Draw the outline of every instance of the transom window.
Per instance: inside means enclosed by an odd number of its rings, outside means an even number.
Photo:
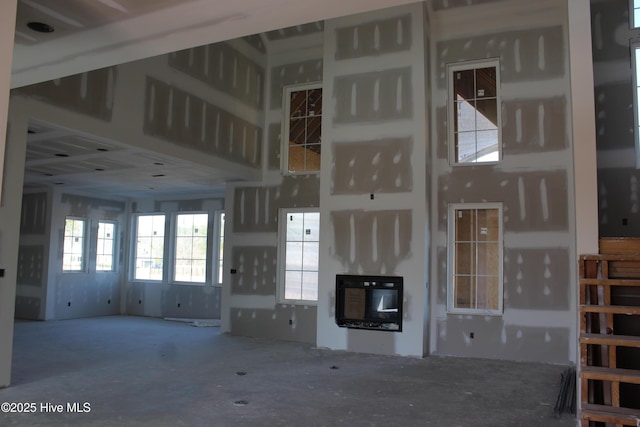
[[[640,0],[632,0],[630,1],[631,15],[631,26],[632,28],[636,28],[640,27]]]
[[[137,215],[136,230],[135,265],[134,279],[143,280],[163,280],[164,247],[165,225],[165,215],[153,214],[155,215]]]
[[[636,168],[640,168],[640,109],[639,105],[640,99],[640,39],[635,39],[631,41],[632,62],[633,76],[633,96],[634,118],[634,133],[636,157]]]
[[[280,214],[279,227],[280,241],[278,258],[280,262],[279,298],[280,302],[316,302],[318,298],[319,235],[319,212],[314,209],[281,209]]]
[[[322,89],[319,84],[299,86],[301,85],[285,87],[284,92],[284,104],[285,117],[283,135],[283,173],[288,174],[311,173],[320,172],[321,142],[322,105]]]
[[[471,164],[497,162],[501,160],[501,142],[500,131],[501,127],[499,85],[499,63],[496,59],[449,65],[449,120],[450,160],[452,164]]]
[[[96,255],[96,271],[114,271],[115,266],[114,264],[115,232],[115,223],[108,221],[99,221],[98,226],[97,246]]]
[[[502,205],[498,203],[485,203],[481,204],[454,204],[449,206],[449,257],[448,306],[449,312],[476,314],[501,314],[503,305],[502,262],[503,245],[502,240]]]
[[[204,213],[197,213],[193,214],[180,214],[176,215],[176,227],[174,280],[180,282],[205,283],[206,279],[208,214]]]
[[[65,220],[63,251],[63,271],[83,271],[85,266],[85,239],[87,219],[68,217]]]

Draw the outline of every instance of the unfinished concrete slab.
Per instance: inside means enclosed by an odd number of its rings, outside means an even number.
[[[114,316],[86,319],[44,322],[16,322],[12,386],[0,391],[0,402],[37,404],[35,413],[0,413],[0,424],[4,426],[45,426],[68,425],[97,426],[331,426],[341,425],[360,426],[394,425],[405,426],[575,426],[575,417],[565,413],[559,419],[554,416],[553,409],[565,366],[491,360],[431,357],[423,359],[363,354],[314,348],[307,344],[224,335],[215,327],[194,327],[186,323],[139,317]],[[59,408],[54,405],[62,405],[62,412],[47,412],[41,408]],[[77,408],[85,412],[69,412],[68,404]]]

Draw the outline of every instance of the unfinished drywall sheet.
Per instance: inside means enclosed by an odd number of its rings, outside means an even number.
[[[263,54],[267,53],[266,45],[260,34],[256,34],[247,36],[241,38],[248,44],[258,52]]]
[[[342,272],[353,274],[373,274],[398,275],[397,265],[411,256],[412,230],[412,212],[407,210],[370,211],[358,210],[347,210],[345,211],[331,211],[331,219],[335,244],[335,251],[332,255],[339,260],[342,265]]]
[[[161,297],[162,317],[179,318],[211,319],[213,318],[218,319],[221,308],[221,293],[219,287],[205,286],[204,288],[196,286],[175,285],[163,290]]]
[[[309,326],[315,326],[316,322],[317,312],[315,307],[295,305],[278,305],[272,309],[250,308],[232,308],[230,313],[232,326],[231,331],[234,335],[251,336],[272,339],[295,341],[312,344],[316,342],[315,328]]]
[[[234,115],[214,105],[200,97],[148,76],[146,83],[144,130],[145,134],[165,139],[171,142],[257,168],[261,167],[261,150],[262,128],[240,117]]]
[[[341,28],[336,31],[336,45],[335,60],[381,55],[399,51],[407,51],[411,46],[411,16],[408,14],[396,19],[384,19],[356,26]]]
[[[280,109],[283,105],[283,87],[290,85],[322,81],[323,75],[323,62],[321,58],[302,61],[294,61],[285,64],[272,67],[271,72],[271,91],[269,104],[271,109]]]
[[[320,209],[322,236],[320,246],[321,259],[318,310],[318,346],[372,353],[423,356],[426,270],[425,257],[427,244],[424,240],[426,221],[426,173],[425,74],[425,4],[421,3],[325,21],[324,92],[324,110],[331,113],[323,116],[323,143],[332,149],[323,150]],[[404,302],[403,332],[386,333],[340,328],[335,324],[335,275],[339,273],[403,276],[404,280]]]
[[[410,138],[393,138],[380,140],[345,143],[339,142],[332,145],[334,164],[333,170],[331,194],[354,194],[411,192],[413,185],[411,158],[413,142]]]
[[[237,295],[276,295],[277,247],[265,246],[260,247],[252,246],[234,246],[232,252],[232,259],[231,268],[237,272],[231,274],[231,293]]]
[[[86,115],[106,121],[111,121],[114,103],[115,88],[117,81],[117,72],[115,66],[88,72],[17,89],[18,92],[81,114]]]
[[[446,64],[467,60],[490,58],[501,58],[501,64],[500,77],[503,84],[517,82],[543,80],[554,78],[562,78],[565,73],[565,61],[566,51],[562,25],[542,28],[537,28],[493,34],[480,35],[470,38],[469,37],[437,43],[437,52],[439,63],[438,88],[445,89],[447,84],[446,73]]]
[[[542,171],[502,172],[490,167],[459,167],[449,174],[444,174],[438,177],[438,189],[440,197],[441,214],[438,222],[440,230],[444,232],[447,228],[446,208],[449,203],[493,201],[502,201],[504,205],[504,221],[505,231],[513,232],[546,231],[566,231],[568,227],[568,193],[567,172],[560,170]],[[548,246],[553,246],[556,242],[549,242]]]
[[[42,287],[43,283],[44,270],[46,265],[45,260],[45,249],[43,245],[20,245],[18,252],[18,265],[17,269],[18,285],[22,285]]]
[[[445,323],[440,321],[437,326],[439,346],[451,348],[452,354],[473,354],[477,357],[498,359],[532,361],[545,361],[549,363],[556,363],[565,364],[567,355],[570,350],[571,335],[569,328],[561,328],[551,325],[547,327],[532,327],[524,325],[508,325],[501,318],[492,316],[480,317],[455,315]],[[455,336],[450,333],[451,329],[456,331]]]
[[[48,217],[47,192],[38,192],[40,193],[24,194],[22,200],[22,207],[20,227],[20,234],[32,234],[43,235],[46,233],[48,221]]]
[[[264,187],[244,187],[240,186],[235,189],[234,202],[234,214],[233,231],[245,233],[268,232],[277,232],[277,224],[278,209],[288,207],[317,207],[319,203],[319,176],[315,175],[284,176],[280,185]]]
[[[334,117],[335,123],[359,123],[377,121],[387,121],[412,118],[413,114],[413,98],[411,82],[411,67],[403,67],[388,70],[341,76],[335,78],[333,95],[336,101]]]
[[[233,48],[227,43],[216,43],[175,52],[168,55],[170,66],[204,82],[211,87],[229,95],[249,106],[260,110],[264,108],[263,90],[264,86],[264,71],[262,67]]]

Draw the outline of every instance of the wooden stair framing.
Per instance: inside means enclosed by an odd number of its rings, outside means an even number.
[[[579,259],[579,269],[580,285],[579,291],[580,329],[579,341],[580,349],[580,412],[582,427],[605,426],[633,426],[640,427],[640,409],[621,407],[620,383],[640,384],[640,366],[635,369],[622,369],[617,365],[618,347],[640,348],[640,336],[618,335],[614,327],[614,316],[633,316],[640,323],[640,306],[631,305],[617,305],[612,302],[612,287],[635,287],[640,289],[640,239],[626,238],[622,239],[601,239],[600,255],[582,255]]]

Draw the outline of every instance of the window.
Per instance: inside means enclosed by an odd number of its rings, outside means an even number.
[[[98,226],[97,248],[96,253],[96,271],[114,271],[115,269],[114,261],[115,233],[115,223],[106,221],[99,221]]]
[[[286,87],[284,91],[285,111],[285,116],[283,136],[283,171],[287,174],[320,172],[321,142],[322,103],[322,88],[317,84],[311,85]]]
[[[632,28],[636,28],[640,27],[640,0],[633,0],[630,2],[631,10],[631,26]]]
[[[639,105],[640,99],[640,39],[631,40],[631,46],[632,58],[631,58],[633,73],[633,79],[632,79],[634,87],[632,92],[633,94],[634,118],[634,130],[636,153],[636,168],[640,168],[640,109]]]
[[[448,306],[449,312],[477,314],[502,314],[502,254],[503,250],[502,237],[502,205],[498,203],[484,203],[482,204],[454,204],[449,206],[449,269]]]
[[[499,83],[499,60],[476,61],[472,63],[450,64],[448,68],[449,72],[449,125],[450,160],[452,164],[474,164],[501,161],[500,131],[501,127]]]
[[[225,216],[225,212],[218,212],[217,215],[218,219],[217,250],[218,250],[217,257],[217,263],[216,267],[217,277],[217,282],[215,283],[222,284],[223,282],[223,266],[224,244],[224,238]]]
[[[135,264],[134,279],[147,280],[162,280],[163,276],[164,245],[165,225],[165,215],[155,215],[141,215],[137,216],[136,233]]]
[[[208,222],[208,214],[204,213],[193,213],[189,214],[176,214],[175,254],[174,273],[174,280],[179,282],[206,283],[206,277]]]
[[[319,212],[312,209],[281,209],[279,223],[279,233],[280,241],[278,259],[280,260],[279,279],[279,301],[284,302],[317,302],[318,294],[319,237]]]
[[[65,220],[63,251],[63,271],[83,271],[85,264],[85,233],[87,220],[85,219],[68,217]]]

